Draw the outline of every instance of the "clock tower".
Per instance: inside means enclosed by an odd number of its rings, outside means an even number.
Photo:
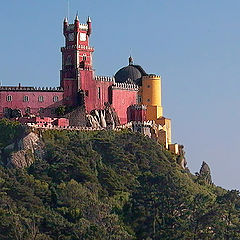
[[[61,84],[61,86],[64,90],[64,104],[69,106],[77,106],[83,104],[84,97],[89,95],[89,84],[93,83],[92,55],[95,50],[89,46],[89,39],[92,31],[91,20],[89,16],[86,23],[87,24],[81,24],[77,15],[73,24],[69,24],[67,18],[64,19],[63,28],[63,33],[65,37],[65,47],[61,47],[62,57]]]

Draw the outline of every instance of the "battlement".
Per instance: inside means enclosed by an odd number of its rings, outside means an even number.
[[[146,76],[143,76],[143,79],[153,79],[151,78],[157,79],[161,79],[161,76],[153,74],[150,74]]]
[[[88,29],[88,24],[84,24],[80,23],[79,26],[80,30],[84,30],[87,31]],[[73,31],[75,28],[75,24],[68,24],[67,28],[66,26],[66,31]]]
[[[147,106],[146,105],[134,104],[130,106],[130,108],[138,110],[146,110],[147,108]]]
[[[60,130],[77,131],[99,131],[104,130],[104,129],[100,127],[96,128],[92,127],[81,127],[67,126],[63,126],[47,125],[46,126],[42,125],[33,123],[27,123],[26,125],[29,127],[33,128],[42,129],[51,130],[49,129]]]
[[[102,76],[95,76],[95,80],[97,81],[101,81],[114,82],[115,84],[115,78],[114,77]]]
[[[32,91],[30,92],[35,91],[42,91],[47,92],[45,91],[56,92],[62,92],[64,91],[63,88],[59,87],[30,87],[14,86],[0,86],[0,91]]]
[[[112,85],[112,89],[118,89],[127,90],[138,91],[139,89],[138,85],[134,84],[126,83],[115,83]]]
[[[132,124],[133,126],[148,127],[152,127],[155,123],[155,121],[151,120],[152,121],[148,120],[150,121],[142,121],[144,122],[138,121],[133,121]]]
[[[65,29],[68,31],[73,31],[75,28],[75,24],[68,24],[67,28]]]
[[[66,47],[61,47],[61,51],[72,49],[78,49],[78,50],[82,49],[87,50],[94,51],[94,48],[89,46],[84,45],[80,45],[79,43],[78,47],[76,44],[71,45]]]
[[[79,24],[80,31],[81,30],[86,30],[87,32],[88,28],[88,24]]]

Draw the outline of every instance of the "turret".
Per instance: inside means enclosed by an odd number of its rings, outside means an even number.
[[[66,16],[64,19],[63,28],[63,29],[64,35],[68,26],[68,20]]]
[[[161,100],[161,78],[162,77],[151,74],[153,75],[143,76],[142,79],[142,103],[147,106],[147,117],[146,115],[147,120],[152,120],[156,121],[163,116],[163,110]]]
[[[87,22],[88,28],[87,34],[89,37],[92,31],[92,24],[91,19],[88,15],[88,17]]]
[[[74,25],[75,23],[75,28],[77,32],[79,31],[79,27],[80,21],[79,23],[78,12],[76,15],[75,21]]]

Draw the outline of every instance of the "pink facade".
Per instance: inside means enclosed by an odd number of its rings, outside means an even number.
[[[69,24],[66,18],[64,21],[63,30],[65,38],[65,46],[61,48],[62,56],[62,68],[60,76],[60,87],[52,89],[39,89],[32,87],[0,87],[0,115],[4,115],[5,110],[8,109],[21,111],[22,115],[26,114],[30,115],[50,117],[53,116],[56,108],[62,105],[75,107],[85,105],[88,114],[95,109],[103,109],[106,103],[110,103],[117,113],[122,125],[131,119],[144,119],[144,111],[137,111],[129,113],[129,106],[136,104],[137,102],[138,87],[134,84],[125,83],[122,85],[115,82],[114,78],[95,76],[92,64],[92,56],[94,49],[89,45],[89,41],[92,29],[90,17],[85,24],[81,24],[76,16],[74,24]],[[66,125],[63,120],[57,120],[59,125]],[[44,121],[48,124],[47,117]],[[51,119],[49,119],[52,125]]]
[[[137,90],[118,89],[116,88],[115,90],[113,87],[112,94],[112,105],[115,110],[117,113],[120,120],[120,123],[123,124],[127,123],[127,110],[130,105],[136,104],[137,94]]]
[[[15,109],[19,109],[24,116],[25,113],[32,114],[39,114],[45,111],[51,114],[51,109],[54,109],[59,106],[63,103],[63,90],[38,90],[34,88],[30,87],[19,87],[0,87],[0,113],[4,113],[5,108]]]
[[[65,46],[61,49],[63,62],[61,73],[61,85],[64,89],[64,103],[68,105],[73,105],[75,106],[84,104],[88,113],[89,113],[94,109],[102,109],[105,107],[105,103],[110,103],[117,113],[120,119],[121,124],[127,123],[127,110],[129,106],[137,103],[137,89],[131,89],[132,87],[128,88],[128,84],[118,87],[119,88],[114,87],[115,83],[113,78],[105,77],[94,77],[94,73],[92,65],[92,54],[95,50],[89,46],[89,39],[91,32],[91,22],[89,18],[87,24],[80,24],[78,18],[76,18],[74,24],[69,24],[66,18],[64,22],[64,35],[66,39]]]
[[[141,122],[146,121],[146,106],[142,105],[138,105],[134,104],[136,105],[132,105],[128,107],[127,112],[127,122],[135,121],[139,121]]]

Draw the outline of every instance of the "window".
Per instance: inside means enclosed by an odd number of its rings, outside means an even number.
[[[101,96],[101,94],[100,90],[101,92],[100,87],[98,87],[98,90],[97,95],[99,100]]]
[[[89,91],[87,89],[85,92],[85,96],[89,97],[87,96],[89,96]]]
[[[58,96],[53,96],[53,102],[58,102],[59,100]]]
[[[86,57],[87,58],[85,53],[84,55],[83,53],[83,61],[86,61]]]
[[[23,99],[24,102],[29,102],[29,96],[24,96]]]
[[[11,102],[12,101],[12,97],[13,96],[9,95],[6,97],[6,101]]]
[[[31,111],[30,107],[28,107],[25,109],[25,113],[30,114],[31,112]]]
[[[79,65],[79,67],[84,69],[85,67],[85,62],[83,61],[81,61]]]
[[[44,97],[43,96],[39,96],[38,99],[39,102],[44,102]]]
[[[148,102],[150,102],[150,99],[147,99]]]
[[[142,97],[138,95],[138,103],[141,103],[142,101]]]
[[[150,88],[150,85],[147,85],[147,88]]]

